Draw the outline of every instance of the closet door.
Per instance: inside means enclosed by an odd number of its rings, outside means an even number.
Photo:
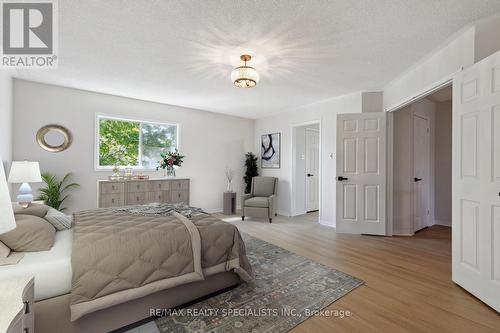
[[[337,114],[337,209],[337,232],[346,233],[386,235],[386,113],[371,112],[359,114]]]
[[[496,310],[500,312],[500,52],[496,53],[456,75],[453,82],[453,164],[452,231],[452,277],[455,282]]]

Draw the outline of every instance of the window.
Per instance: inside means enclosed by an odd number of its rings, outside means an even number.
[[[129,166],[144,169],[154,169],[158,164],[162,152],[175,150],[178,146],[178,125],[174,124],[161,123],[132,120],[103,116],[97,116],[97,157],[97,169],[108,169],[114,166]]]

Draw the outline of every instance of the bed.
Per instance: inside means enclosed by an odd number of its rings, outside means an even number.
[[[99,209],[75,214],[76,225],[73,229],[57,232],[54,246],[48,251],[28,253],[18,264],[0,267],[0,276],[31,275],[35,276],[35,328],[37,332],[109,332],[158,314],[155,309],[168,309],[177,307],[228,289],[237,285],[242,279],[247,280],[253,277],[239,233],[235,227],[207,214],[200,214],[189,218],[175,212],[171,214],[150,214],[142,209],[139,214],[111,209]],[[135,252],[139,251],[141,260],[152,261],[163,254],[157,252],[147,253],[154,245],[144,248],[144,239],[152,244],[159,243],[162,252],[172,252],[167,258],[176,257],[187,248],[177,241],[183,233],[191,235],[188,243],[193,255],[193,264],[188,263],[181,273],[157,274],[161,269],[154,270],[129,287],[123,285],[122,280],[128,283],[134,279],[139,272],[143,272],[143,266],[126,265]],[[113,277],[108,277],[107,271],[102,274],[102,269],[115,266],[121,270]],[[223,235],[228,232],[234,233],[233,240],[225,241]],[[163,268],[170,265],[170,259],[159,265]],[[219,258],[224,251],[228,253],[226,258]],[[113,264],[100,265],[110,259]],[[124,251],[130,251],[125,255],[116,255]],[[167,224],[175,227],[164,229]],[[142,231],[135,230],[142,224]],[[156,231],[149,232],[150,227]]]

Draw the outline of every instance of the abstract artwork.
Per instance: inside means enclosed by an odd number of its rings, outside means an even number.
[[[261,168],[280,168],[280,133],[274,133],[272,134],[266,134],[261,136]]]

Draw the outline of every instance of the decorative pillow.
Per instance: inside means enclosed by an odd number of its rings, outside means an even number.
[[[50,223],[55,229],[59,231],[61,230],[70,229],[72,226],[72,217],[61,212],[53,208],[49,208],[48,212],[47,213],[44,217],[44,219]]]
[[[30,203],[28,207],[26,208],[22,207],[21,205],[17,204],[14,203],[13,206],[14,214],[21,215],[31,215],[43,218],[51,207],[45,205],[33,203]]]
[[[11,251],[9,247],[8,247],[0,241],[0,260],[4,258],[8,257]]]
[[[22,252],[27,252],[44,251],[48,250],[53,246],[55,239],[55,228],[40,217],[29,215],[15,215],[16,223],[17,225],[15,229],[4,234],[0,235],[0,240],[13,251]]]

